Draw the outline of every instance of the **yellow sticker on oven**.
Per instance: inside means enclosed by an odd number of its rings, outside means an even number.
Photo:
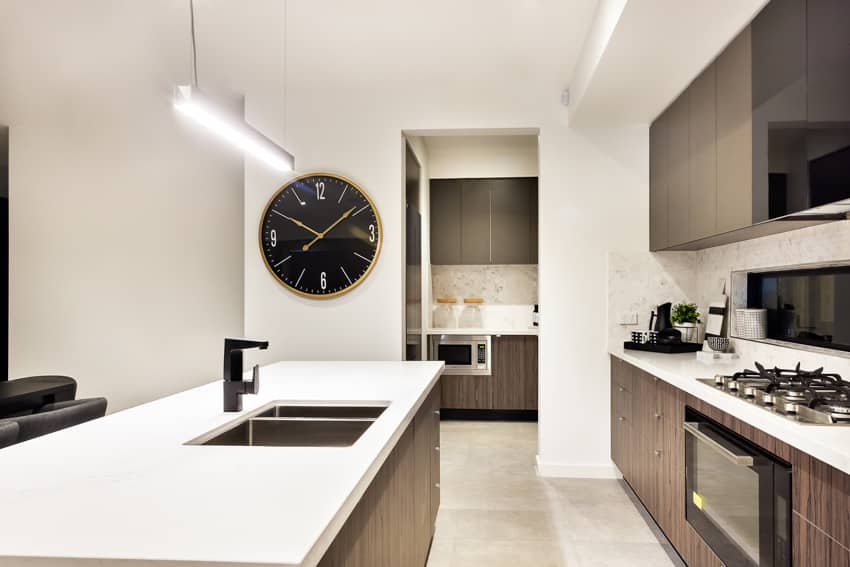
[[[704,501],[702,496],[695,491],[693,491],[692,494],[692,500],[694,504],[699,510],[703,510]]]

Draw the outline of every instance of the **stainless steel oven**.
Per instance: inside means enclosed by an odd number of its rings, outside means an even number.
[[[791,467],[728,429],[692,409],[687,407],[684,426],[685,431],[686,517],[688,522],[712,549],[725,565],[739,567],[783,567],[791,565]]]
[[[430,340],[429,359],[444,361],[445,367],[444,374],[467,375],[491,375],[491,337],[487,335],[433,335]]]

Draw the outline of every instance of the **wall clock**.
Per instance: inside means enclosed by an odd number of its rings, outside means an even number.
[[[382,227],[378,212],[370,196],[352,181],[341,176],[324,173],[313,173],[298,177],[282,187],[272,196],[263,213],[259,236],[261,252],[267,267],[280,284],[297,294],[312,298],[328,298],[344,294],[358,285],[368,276],[378,259],[382,240]]]

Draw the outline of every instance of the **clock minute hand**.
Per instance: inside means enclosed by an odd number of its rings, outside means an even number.
[[[304,245],[302,248],[303,251],[307,251],[314,244],[319,240],[324,238],[324,236],[344,220],[351,215],[351,214],[357,207],[353,207],[348,210],[332,224],[322,232],[318,234],[312,241]]]

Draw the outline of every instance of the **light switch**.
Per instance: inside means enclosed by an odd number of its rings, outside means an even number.
[[[638,325],[638,312],[621,312],[619,318],[619,325]]]

